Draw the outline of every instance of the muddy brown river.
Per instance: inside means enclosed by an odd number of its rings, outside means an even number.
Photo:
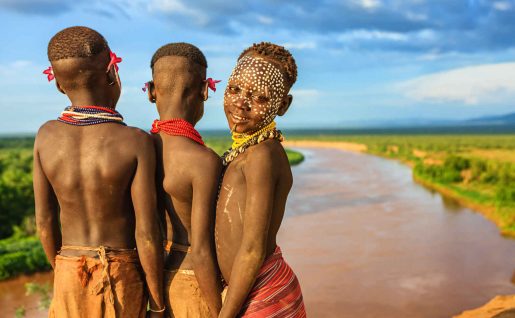
[[[306,155],[306,161],[294,169],[294,184],[287,206],[287,216],[284,221],[278,239],[287,260],[299,277],[309,317],[379,317],[383,318],[448,317],[483,304],[498,294],[515,294],[515,285],[511,282],[515,269],[515,241],[501,237],[496,227],[480,215],[419,185],[412,180],[411,169],[397,162],[368,155],[333,149],[297,148]],[[52,280],[50,274],[39,274],[0,283],[0,317],[14,317],[14,308],[25,302],[27,308],[27,317],[44,317],[45,313],[34,310],[36,299],[24,296],[23,282],[34,280],[41,282]]]

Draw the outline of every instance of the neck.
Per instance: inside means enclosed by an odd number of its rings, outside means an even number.
[[[182,119],[187,121],[194,126],[196,124],[195,120],[195,116],[188,106],[180,99],[177,100],[159,101],[157,105],[157,109],[161,120],[178,119]]]
[[[263,134],[268,135],[269,133],[270,132],[275,130],[276,125],[275,121],[273,121],[260,129],[251,133],[245,134],[247,133],[241,133],[233,132],[232,135],[233,142],[232,147],[232,149],[235,149],[246,144],[255,137],[260,135]]]
[[[81,93],[77,94],[69,93],[67,94],[71,102],[71,106],[78,106],[76,107],[85,106],[100,106],[115,109],[116,105],[111,98],[109,98],[103,94],[93,94],[90,92],[85,93]]]

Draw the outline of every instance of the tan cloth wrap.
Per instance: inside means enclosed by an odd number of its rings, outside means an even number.
[[[113,249],[101,246],[97,248],[77,246],[63,246],[61,250],[96,251],[99,258],[82,256],[76,257],[57,255],[56,260],[56,266],[54,272],[54,294],[49,314],[50,318],[96,318],[100,317],[113,318],[145,318],[147,302],[146,289],[137,251],[133,249]]]
[[[169,271],[165,272],[165,288],[166,316],[173,318],[200,318],[211,317],[209,307],[201,295],[200,287],[196,278],[194,275],[185,274],[180,271]]]

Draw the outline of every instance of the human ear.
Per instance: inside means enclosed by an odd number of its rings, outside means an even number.
[[[62,88],[57,79],[55,79],[55,83],[57,90],[63,94],[66,94],[64,90]]]
[[[156,101],[156,99],[155,86],[153,81],[149,81],[148,83],[147,92],[148,98],[151,103],[155,103]]]
[[[203,101],[207,101],[207,100],[209,97],[209,84],[207,80],[204,80],[202,88],[202,95]]]
[[[116,72],[116,71],[114,67],[113,67],[106,73],[107,77],[107,81],[109,85],[115,85],[113,84],[117,81]]]
[[[294,97],[290,94],[287,94],[282,101],[278,111],[277,113],[279,116],[283,116],[287,111],[292,102],[293,98]]]

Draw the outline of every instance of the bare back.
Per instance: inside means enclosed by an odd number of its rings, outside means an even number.
[[[269,140],[249,148],[228,165],[223,178],[216,210],[216,225],[215,229],[217,257],[222,274],[227,283],[230,284],[230,278],[236,256],[244,239],[244,230],[251,231],[254,225],[255,217],[246,216],[247,204],[251,202],[258,202],[264,206],[267,205],[266,201],[270,200],[271,213],[265,239],[266,243],[266,258],[273,253],[276,245],[276,236],[283,218],[287,197],[292,184],[292,175],[290,167],[285,151],[278,141]],[[253,174],[270,175],[265,181],[254,186],[261,188],[268,188],[273,194],[272,198],[262,197],[258,193],[250,192],[248,174],[250,168]],[[255,156],[256,152],[265,152],[269,154],[268,158],[272,161],[265,165],[259,164],[249,167],[248,160],[251,156]],[[267,171],[269,167],[273,167],[273,171]]]
[[[60,217],[63,245],[72,245],[97,247],[101,245],[116,248],[132,248],[136,247],[135,234],[135,215],[131,197],[131,185],[137,166],[137,151],[141,151],[141,142],[151,142],[147,134],[140,130],[114,123],[107,123],[89,126],[74,126],[51,120],[41,128],[37,136],[36,149],[42,170],[53,189],[60,207]],[[75,254],[71,250],[68,254]]]
[[[160,198],[164,203],[171,226],[167,226],[167,240],[186,246],[191,246],[193,241],[192,232],[192,225],[195,221],[193,213],[195,205],[202,207],[201,215],[197,216],[200,222],[205,223],[210,219],[214,219],[214,202],[217,190],[221,165],[220,158],[209,148],[183,137],[161,134],[156,137],[158,166],[162,173],[163,198]],[[193,265],[189,254],[183,252],[172,250],[165,263],[166,269],[192,269]],[[205,224],[210,228],[214,224]],[[208,236],[208,232],[201,235]],[[196,195],[193,190],[197,190]]]

